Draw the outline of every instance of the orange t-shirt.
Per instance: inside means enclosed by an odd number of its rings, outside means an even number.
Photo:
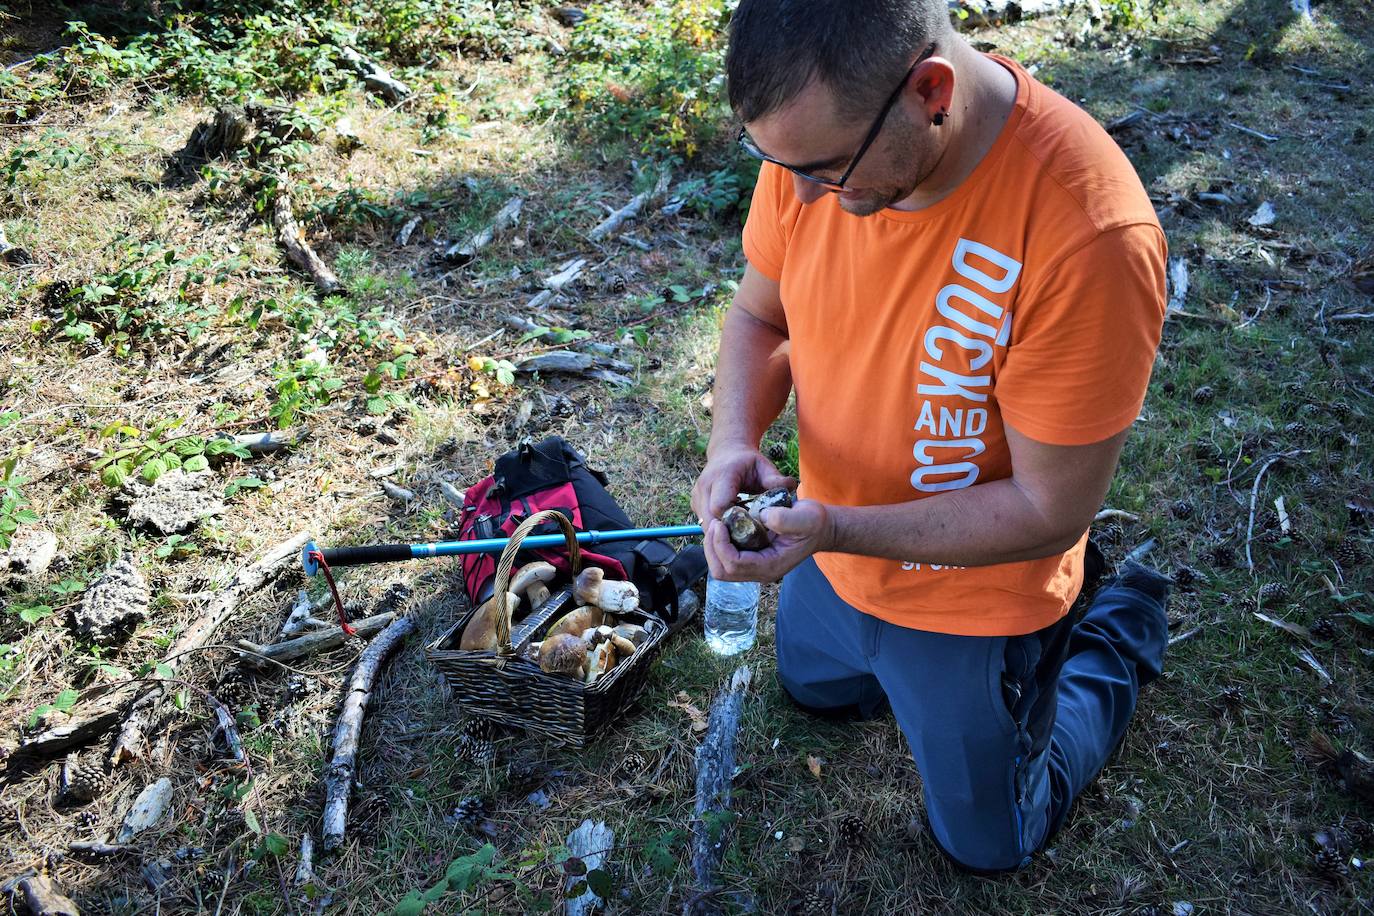
[[[796,199],[789,172],[764,164],[743,235],[744,252],[755,269],[779,282],[790,341],[791,371],[797,398],[801,495],[830,504],[856,506],[900,503],[1007,477],[1013,473],[1002,422],[1037,441],[1062,445],[1092,444],[1118,434],[1135,420],[1143,401],[1165,312],[1166,243],[1149,200],[1126,156],[1090,116],[1004,58],[995,58],[1017,77],[1016,103],[999,137],[972,174],[951,195],[918,212],[887,209],[864,219],[844,213],[833,194],[805,207]],[[905,627],[962,635],[1019,635],[1047,626],[1067,612],[1081,585],[1085,534],[1072,549],[1049,558],[981,567],[950,567],[837,553],[817,554],[817,562],[841,598],[866,613]]]

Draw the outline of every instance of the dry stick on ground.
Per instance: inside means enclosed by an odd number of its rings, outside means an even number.
[[[310,275],[318,291],[324,296],[340,292],[342,285],[337,277],[307,242],[301,228],[294,217],[290,193],[280,185],[274,198],[273,221],[279,243],[284,247],[290,260]],[[285,177],[279,179],[284,186]]]
[[[725,818],[729,809],[731,781],[735,766],[735,742],[744,695],[752,676],[748,666],[737,669],[731,680],[730,687],[713,701],[706,734],[696,753],[697,780],[692,831],[692,868],[698,890],[684,905],[684,916],[700,916],[721,912],[715,901],[715,872],[723,856],[729,833]]]
[[[340,626],[333,626],[270,645],[259,645],[247,640],[238,640],[237,645],[243,662],[253,667],[263,669],[271,667],[273,662],[289,662],[299,658],[340,647],[346,642],[347,638]],[[386,612],[350,624],[361,637],[373,636],[397,618],[395,612]]]
[[[671,181],[671,174],[665,171],[659,177],[654,187],[634,196],[626,205],[613,213],[589,232],[587,237],[589,241],[598,242],[619,230],[623,223],[636,217],[649,201],[666,193]]]
[[[567,838],[566,846],[569,854],[581,860],[587,871],[603,868],[607,856],[614,844],[615,833],[603,822],[586,819]],[[605,903],[589,886],[584,892],[565,901],[565,916],[588,916],[604,907]],[[581,876],[569,874],[565,883],[569,892],[581,880]]]
[[[1251,547],[1256,511],[1256,504],[1261,483],[1265,474],[1270,467],[1277,462],[1305,454],[1311,450],[1301,449],[1289,450],[1291,451],[1271,455],[1260,465],[1253,484],[1249,505],[1249,510],[1245,544],[1245,553],[1248,573],[1254,574],[1254,568]]]
[[[506,230],[518,222],[523,205],[523,198],[515,197],[507,201],[493,219],[491,223],[464,241],[453,244],[444,252],[444,258],[455,265],[460,266],[471,262],[482,249],[491,243],[498,234]]]
[[[17,888],[30,912],[34,916],[80,916],[80,911],[76,904],[64,895],[48,877],[37,875],[20,881]]]
[[[389,653],[415,629],[414,621],[409,617],[402,617],[393,621],[364,651],[349,682],[342,709],[333,737],[334,754],[325,778],[326,798],[321,832],[324,852],[331,852],[343,843],[345,833],[349,797],[357,767],[358,744],[365,711],[377,673]]]
[[[308,540],[308,535],[302,533],[273,547],[259,560],[239,570],[229,582],[217,592],[200,617],[190,625],[170,648],[167,657],[172,660],[163,663],[175,675],[180,656],[205,644],[216,629],[238,606],[243,599],[275,577],[283,565],[297,558]],[[144,723],[154,716],[163,697],[162,687],[156,687],[136,700],[110,754],[111,765],[118,765],[126,760],[138,758]]]
[[[396,79],[386,70],[351,47],[343,46],[340,50],[343,58],[360,76],[368,88],[383,95],[389,102],[398,102],[408,97],[412,91],[407,85]]]

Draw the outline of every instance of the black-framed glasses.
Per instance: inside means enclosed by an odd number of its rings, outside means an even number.
[[[777,165],[808,181],[812,182],[832,191],[842,190],[862,158],[878,136],[890,111],[915,69],[936,51],[936,43],[931,43],[914,62],[887,99],[857,151],[838,181],[819,177],[775,159],[762,151],[748,134],[742,125],[737,138],[740,147],[751,157]]]

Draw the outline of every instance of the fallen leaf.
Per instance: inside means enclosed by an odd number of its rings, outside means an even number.
[[[708,726],[707,716],[700,709],[690,702],[690,696],[684,691],[679,691],[676,695],[675,699],[668,702],[669,707],[676,708],[686,712],[691,721],[690,727],[693,732],[705,731]]]
[[[1261,612],[1253,612],[1256,618],[1275,627],[1283,630],[1304,640],[1312,640],[1311,632],[1303,626],[1270,616]]]
[[[818,779],[821,777],[821,773],[822,759],[814,755],[807,755],[807,764],[808,768],[814,777]]]
[[[1334,682],[1332,677],[1315,657],[1310,650],[1306,649],[1299,650],[1294,649],[1295,655],[1315,672],[1328,686]]]

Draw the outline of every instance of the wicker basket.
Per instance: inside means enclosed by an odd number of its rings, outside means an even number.
[[[620,619],[643,625],[648,635],[643,644],[632,654],[589,685],[574,677],[547,674],[523,655],[523,646],[540,638],[554,620],[575,606],[570,585],[554,591],[545,603],[531,612],[512,634],[509,620],[498,620],[496,650],[463,650],[458,648],[462,632],[478,609],[472,607],[462,619],[427,647],[428,658],[441,671],[465,712],[534,731],[579,747],[609,723],[633,700],[645,683],[649,671],[669,632],[666,623],[653,615],[639,612],[620,615]],[[511,573],[521,542],[537,525],[556,519],[565,537],[573,576],[581,570],[581,553],[573,526],[563,513],[547,509],[530,516],[515,529],[497,565],[494,595],[501,595],[508,589]]]

